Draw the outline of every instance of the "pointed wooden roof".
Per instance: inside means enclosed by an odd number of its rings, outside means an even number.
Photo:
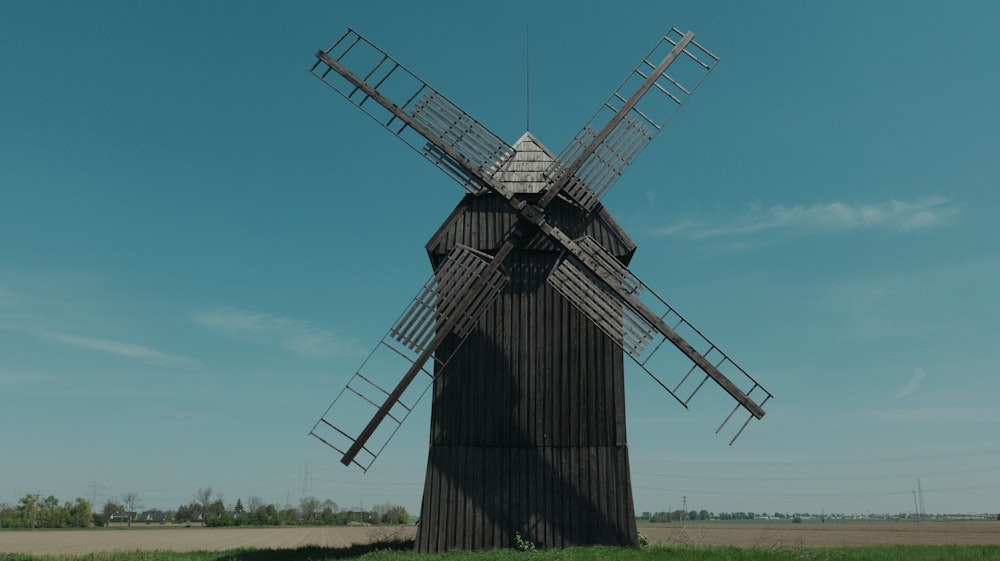
[[[467,194],[425,246],[434,265],[458,243],[483,251],[492,252],[502,245],[506,235],[520,217],[501,197],[491,193]],[[600,205],[589,214],[567,201],[556,197],[546,209],[547,220],[573,238],[585,235],[590,236],[622,262],[627,265],[637,246],[605,209]],[[528,200],[536,200],[546,185],[542,175],[557,158],[527,131],[514,145],[516,152],[501,168],[494,177]],[[540,251],[559,251],[559,247],[546,236],[539,234],[524,241],[524,249]]]
[[[529,132],[525,132],[522,136],[514,145],[515,155],[504,164],[494,177],[516,193],[540,193],[546,185],[542,175],[554,162],[557,158],[548,149]]]

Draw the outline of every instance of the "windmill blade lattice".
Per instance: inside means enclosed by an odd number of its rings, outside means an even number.
[[[327,49],[316,53],[317,59],[310,72],[354,104],[444,171],[471,193],[477,194],[488,190],[483,178],[491,178],[514,153],[513,148],[378,47],[354,31],[350,29]]]
[[[596,259],[598,272],[582,263],[567,252],[554,267],[546,281],[596,324],[663,388],[686,407],[710,378],[737,401],[736,405],[715,432],[720,432],[739,409],[743,409],[751,415],[730,440],[730,445],[737,439],[751,419],[764,417],[763,406],[772,396],[767,390],[664,300],[651,290],[592,239],[585,237],[576,242]],[[659,352],[667,341],[682,351],[681,355],[671,352]],[[608,278],[620,279],[618,286],[609,286]],[[755,392],[763,397],[758,404],[751,395]],[[692,376],[698,370],[701,375]]]
[[[694,35],[673,28],[661,38],[564,150],[546,173],[552,184],[552,195],[560,193],[588,211],[592,209],[646,144],[662,129],[718,63],[719,58],[693,40]]]
[[[454,333],[463,342],[484,312],[508,283],[508,278],[496,267],[491,267],[493,257],[461,245],[454,248],[442,264],[355,374],[309,433],[344,455],[345,463],[354,463],[366,472],[426,392],[434,376],[434,368],[427,364],[432,356],[439,370],[446,366],[452,355],[442,356],[436,352],[445,334]],[[408,373],[401,381],[398,375],[402,372]],[[452,348],[452,354],[460,347],[460,343]]]

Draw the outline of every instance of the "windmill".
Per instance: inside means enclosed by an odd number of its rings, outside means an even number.
[[[685,408],[704,387],[717,387],[731,406],[717,433],[741,412],[730,445],[753,419],[761,419],[771,394],[626,268],[637,247],[601,204],[599,199],[715,66],[719,58],[694,41],[694,34],[673,29],[663,36],[558,157],[528,131],[512,147],[375,45],[350,28],[328,49],[318,52],[311,72],[455,179],[468,193],[425,246],[435,272],[309,433],[341,453],[341,463],[367,471],[423,395],[432,390],[430,446],[416,547],[423,552],[512,546],[515,533],[531,541],[555,547],[588,544],[637,545],[625,426],[624,357],[628,355]]]

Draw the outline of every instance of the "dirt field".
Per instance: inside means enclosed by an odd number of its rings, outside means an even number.
[[[685,526],[670,524],[643,524],[638,528],[654,542],[772,548],[777,547],[835,547],[889,545],[946,545],[950,544],[971,545],[1000,545],[1000,521],[975,521],[971,522],[884,522],[872,523],[838,522],[795,524],[787,522],[779,523],[732,524],[726,523],[699,523]]]
[[[48,531],[0,531],[0,553],[13,552],[53,555],[86,553],[104,551],[162,550],[181,551],[220,551],[245,547],[281,549],[313,545],[325,547],[343,547],[355,543],[366,543],[396,532],[401,539],[415,536],[415,526],[398,528],[328,527],[254,528],[149,528]],[[666,524],[642,524],[639,530],[655,542],[771,548],[776,547],[829,547],[910,544],[944,545],[1000,544],[1000,522],[984,521],[980,522],[913,522],[797,524],[786,523],[764,524],[699,523],[686,526]]]
[[[398,531],[403,539],[415,537],[415,526],[395,528],[343,527],[222,528],[152,528],[142,527],[75,530],[0,531],[0,553],[15,552],[49,555],[78,554],[103,551],[165,550],[182,552],[191,551],[222,551],[240,548],[287,549],[313,545],[324,547],[345,547],[355,543],[369,543],[375,537],[383,537]]]

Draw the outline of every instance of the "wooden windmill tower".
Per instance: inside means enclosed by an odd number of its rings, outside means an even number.
[[[685,407],[703,387],[719,387],[736,402],[716,433],[740,410],[748,415],[731,440],[735,440],[751,420],[762,418],[769,393],[626,268],[636,246],[598,201],[618,176],[711,70],[719,59],[694,41],[694,34],[670,29],[558,157],[529,133],[510,146],[353,29],[317,56],[312,72],[458,181],[469,192],[426,245],[435,272],[310,433],[342,453],[342,463],[368,469],[423,394],[432,387],[431,436],[416,549],[427,552],[512,546],[515,531],[533,542],[555,547],[588,544],[637,545],[625,426],[624,355],[629,356]]]

